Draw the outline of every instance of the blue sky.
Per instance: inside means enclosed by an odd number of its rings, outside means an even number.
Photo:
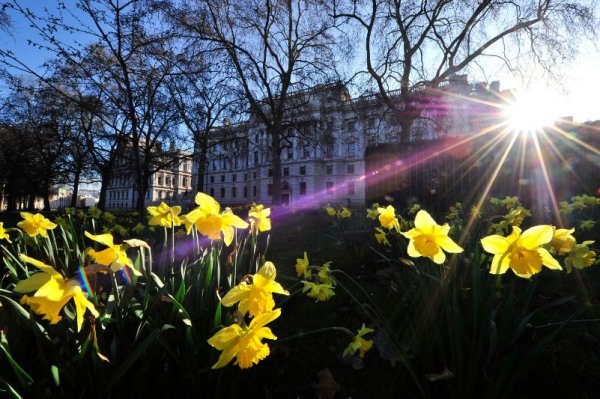
[[[565,78],[560,87],[552,82],[548,88],[548,83],[534,78],[527,82],[520,81],[508,74],[500,74],[500,76],[490,76],[489,80],[500,80],[503,89],[533,88],[539,94],[541,107],[560,116],[573,116],[577,121],[594,120],[600,119],[600,106],[597,101],[597,96],[600,91],[600,50],[590,43],[583,45],[580,55],[565,65]],[[24,18],[12,13],[13,30],[12,36],[0,31],[0,46],[13,51],[19,59],[32,68],[38,68],[50,54],[27,44],[27,40],[34,40],[38,39],[35,32]],[[42,13],[46,7],[52,10],[56,8],[57,0],[23,1],[34,13]],[[75,0],[64,0],[68,11],[80,15],[74,4]],[[56,36],[64,40],[70,40],[71,36],[64,32],[57,32]],[[3,83],[0,80],[0,93]]]

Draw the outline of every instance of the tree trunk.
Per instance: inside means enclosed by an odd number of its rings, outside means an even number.
[[[196,191],[199,192],[205,192],[204,180],[206,172],[205,170],[206,166],[207,155],[208,139],[207,135],[201,140],[200,149],[198,164],[197,188]]]
[[[34,211],[35,207],[35,194],[36,193],[32,192],[29,194],[28,201],[27,210],[32,211]]]
[[[73,186],[73,190],[70,202],[70,207],[75,208],[77,203],[78,189],[80,179],[81,171],[81,167],[78,165],[75,171],[74,178]]]
[[[280,146],[280,131],[281,123],[275,123],[270,125],[268,137],[270,137],[272,141],[271,147],[272,157],[272,200],[271,204],[276,206],[282,204],[282,188]]]
[[[49,183],[44,183],[43,194],[43,201],[44,205],[43,210],[46,211],[50,211],[51,209],[49,197],[50,193]]]
[[[135,179],[137,180],[137,184],[133,192],[134,197],[137,188],[138,195],[136,201],[135,210],[139,213],[140,217],[145,214],[146,210],[145,209],[145,196],[148,189],[148,178],[143,176],[147,174],[146,173],[140,177],[142,178]]]
[[[103,211],[107,210],[106,209],[106,200],[107,188],[111,178],[112,174],[110,169],[107,168],[101,171],[101,184],[99,197],[98,208]]]

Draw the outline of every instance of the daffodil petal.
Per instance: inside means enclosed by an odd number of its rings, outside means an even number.
[[[441,236],[437,236],[436,239],[436,243],[441,246],[444,251],[451,253],[462,253],[464,250],[449,237],[447,235],[443,235]]]
[[[217,369],[225,366],[230,363],[233,358],[238,354],[239,350],[238,346],[237,345],[233,345],[231,346],[223,349],[223,350],[220,355],[218,361],[210,368],[215,369]]]
[[[36,273],[25,280],[19,281],[15,287],[13,291],[20,293],[26,293],[34,291],[38,289],[45,284],[51,279],[51,275],[44,273]]]
[[[262,327],[267,324],[276,319],[281,315],[281,309],[275,309],[275,310],[265,313],[258,315],[251,320],[249,328],[258,328]]]
[[[431,227],[437,226],[437,224],[434,220],[429,213],[424,210],[419,210],[415,218],[415,222],[414,223],[416,228],[420,230],[424,230],[431,229]]]
[[[112,235],[111,234],[107,234],[93,235],[86,231],[85,233],[86,237],[87,237],[92,240],[107,246],[110,247],[114,246],[113,240],[114,240]]]
[[[503,254],[509,249],[510,243],[508,239],[499,235],[491,235],[481,239],[481,243],[484,250],[489,253],[494,254]]]
[[[544,244],[549,243],[552,239],[553,235],[553,231],[552,226],[548,225],[539,225],[530,228],[526,230],[521,234],[520,241],[520,245],[526,249],[530,250],[534,250]]]
[[[410,241],[407,248],[407,252],[409,256],[415,258],[423,256],[421,254],[416,248],[413,240],[410,240]]]
[[[36,267],[45,273],[49,274],[50,275],[59,275],[59,274],[53,267],[42,262],[36,259],[35,259],[23,254],[20,254],[19,258],[25,262],[29,263]]]
[[[222,305],[226,307],[232,306],[246,297],[248,292],[251,291],[251,287],[244,283],[239,284],[230,290],[221,300]]]
[[[542,264],[547,267],[554,270],[562,270],[562,268],[559,263],[546,249],[542,248],[538,248],[537,251],[540,256],[542,259]]]
[[[196,194],[195,203],[199,206],[200,210],[207,214],[217,214],[220,210],[220,206],[216,200],[212,197],[204,193],[200,192]]]
[[[443,264],[446,259],[446,257],[445,253],[441,250],[440,250],[435,254],[433,255],[432,259],[434,263],[439,264]]]
[[[498,254],[493,257],[493,258],[490,270],[490,274],[504,274],[509,268],[510,264],[510,260],[507,256],[503,256],[503,254]]]

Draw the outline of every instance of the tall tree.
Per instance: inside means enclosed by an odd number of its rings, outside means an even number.
[[[196,2],[195,8],[186,3],[185,8],[172,13],[175,20],[199,38],[212,44],[228,58],[238,85],[242,89],[253,116],[266,128],[273,168],[272,183],[272,202],[278,205],[282,200],[281,150],[288,145],[282,137],[285,133],[286,117],[294,106],[289,100],[290,94],[336,78],[335,62],[337,58],[334,47],[338,38],[335,22],[327,1],[313,0],[219,0],[205,2]]]
[[[35,44],[54,53],[58,60],[73,69],[83,90],[83,96],[75,96],[63,90],[54,80],[26,65],[9,53],[0,51],[6,63],[37,76],[49,85],[71,100],[80,102],[90,96],[98,97],[104,111],[109,111],[108,116],[96,115],[109,126],[102,130],[116,132],[104,138],[112,142],[93,140],[96,145],[113,148],[116,144],[128,147],[128,151],[120,151],[121,155],[129,157],[137,192],[136,208],[142,214],[150,177],[155,171],[169,166],[173,158],[166,157],[162,147],[165,143],[177,138],[178,113],[171,103],[166,85],[167,78],[173,71],[176,57],[170,44],[172,36],[161,24],[156,10],[160,2],[137,0],[122,2],[118,0],[78,0],[76,4],[79,11],[76,15],[64,7],[44,15],[34,15],[16,0],[10,3],[12,8],[23,15],[39,33],[41,39]],[[67,42],[59,40],[54,33],[59,30],[73,33],[85,38]],[[104,189],[110,176],[110,170],[101,171]]]
[[[336,19],[354,23],[362,35],[364,59],[364,69],[389,108],[396,117],[400,127],[399,140],[408,143],[414,121],[421,116],[421,90],[435,91],[440,84],[455,74],[465,71],[477,64],[484,64],[489,59],[500,60],[508,69],[513,70],[524,63],[533,62],[551,71],[558,61],[570,56],[579,42],[579,35],[595,34],[597,23],[593,1],[559,0],[528,0],[516,1],[494,0],[433,1],[375,0],[336,0]]]
[[[218,126],[226,122],[235,122],[247,111],[243,109],[242,94],[232,84],[236,80],[231,78],[226,57],[197,41],[192,45],[188,45],[186,54],[178,59],[176,71],[169,80],[169,89],[172,101],[178,111],[181,120],[191,135],[198,171],[196,186],[197,192],[205,191],[204,184],[208,149],[220,141],[212,134]],[[205,58],[210,58],[211,62],[203,62]]]

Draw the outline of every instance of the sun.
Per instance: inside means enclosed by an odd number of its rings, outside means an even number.
[[[537,90],[532,90],[528,91],[518,91],[513,93],[512,97],[504,108],[503,113],[511,130],[518,132],[530,132],[537,131],[545,127],[551,126],[559,119],[561,110],[561,99],[557,96],[547,91]]]

